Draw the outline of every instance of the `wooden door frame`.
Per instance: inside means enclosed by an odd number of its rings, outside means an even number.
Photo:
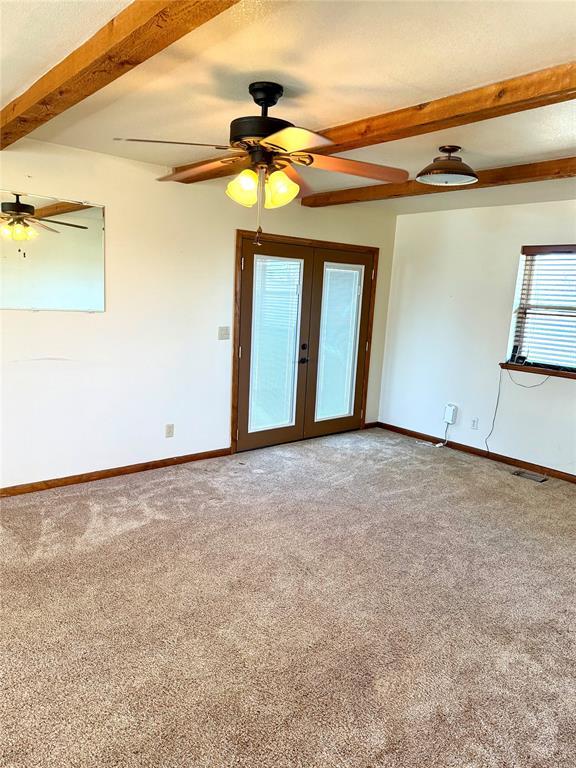
[[[370,301],[368,320],[366,363],[362,394],[362,408],[361,427],[364,427],[366,419],[366,406],[372,344],[372,336],[378,269],[379,251],[377,247],[273,234],[263,233],[260,237],[261,242],[290,244],[335,250],[339,250],[371,255],[373,259],[374,276],[371,282]],[[256,231],[237,229],[236,234],[234,298],[233,338],[232,349],[232,391],[231,414],[231,454],[237,453],[238,413],[239,381],[239,348],[240,342],[242,253],[243,241],[248,238],[255,239]]]

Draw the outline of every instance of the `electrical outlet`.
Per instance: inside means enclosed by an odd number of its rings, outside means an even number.
[[[174,424],[166,424],[165,427],[165,437],[168,438],[172,438],[174,435]]]
[[[474,430],[478,430],[479,428],[479,419],[478,417],[474,417],[471,422],[471,428]]]

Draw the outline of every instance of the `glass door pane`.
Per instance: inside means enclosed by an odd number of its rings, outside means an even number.
[[[351,416],[354,412],[360,320],[364,274],[364,266],[359,264],[351,264],[324,262],[322,292],[315,414],[315,422]]]
[[[298,370],[298,351],[302,295],[303,259],[283,258],[255,253],[254,260],[252,303],[252,316],[248,432],[256,432],[295,425]]]

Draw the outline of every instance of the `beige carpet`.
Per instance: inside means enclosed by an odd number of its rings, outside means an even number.
[[[555,479],[539,485],[512,476],[508,467],[375,429],[4,500],[2,511],[3,590],[2,595],[3,676],[0,721],[0,765],[4,768],[408,768],[573,768],[576,764],[576,487]]]

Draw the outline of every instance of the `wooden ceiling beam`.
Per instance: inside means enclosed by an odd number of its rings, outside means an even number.
[[[135,0],[96,33],[1,110],[0,115],[0,149],[4,149],[63,112],[91,95],[192,31],[237,3],[240,0]]]
[[[419,183],[413,180],[399,184],[384,184],[318,193],[305,197],[301,200],[301,204],[308,207],[320,207],[425,195],[458,191],[565,178],[576,176],[576,156],[560,159],[477,171],[479,182],[471,185],[447,187],[436,187]]]
[[[455,127],[570,100],[576,97],[576,62],[573,61],[438,99],[326,129],[319,132],[336,143],[316,150],[320,154],[333,154]]]
[[[92,206],[76,203],[62,201],[39,208],[36,209],[35,214],[36,218],[49,218],[55,216],[71,213],[91,208]]]

